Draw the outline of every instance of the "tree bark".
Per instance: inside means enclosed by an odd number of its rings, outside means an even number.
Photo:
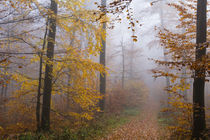
[[[47,59],[45,73],[44,85],[43,100],[42,110],[41,123],[41,129],[44,131],[49,131],[50,127],[50,119],[51,101],[52,83],[53,74],[52,76],[53,71],[53,66],[54,50],[56,34],[56,26],[57,8],[57,3],[54,1],[56,0],[51,0],[51,4],[50,9],[52,13],[49,18],[49,32],[48,36],[47,53]]]
[[[103,110],[104,112],[105,106],[105,102],[106,86],[106,74],[104,73],[105,74],[100,74],[100,93],[104,96],[103,99],[102,98],[99,102],[99,106],[102,112]],[[105,68],[106,64],[106,60],[105,62],[106,56],[106,39],[102,39],[102,49],[100,53],[100,64],[102,64]],[[103,11],[105,15],[106,13],[106,0],[101,0],[102,13]],[[104,22],[103,24],[103,28],[106,32],[106,22]]]
[[[200,139],[205,139],[203,135],[204,132],[206,128],[205,115],[205,108],[204,110],[205,105],[204,101],[205,97],[204,98],[205,80],[205,66],[201,65],[202,63],[202,58],[204,58],[206,54],[206,46],[201,45],[206,42],[207,26],[207,19],[206,21],[207,13],[207,0],[198,0],[197,3],[197,25],[196,42],[197,46],[196,47],[196,62],[198,65],[196,69],[195,70],[195,74],[193,86],[193,125],[192,138],[197,140]]]

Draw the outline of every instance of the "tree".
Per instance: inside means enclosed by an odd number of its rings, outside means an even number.
[[[106,85],[106,74],[104,73],[102,74],[101,72],[100,77],[100,93],[104,96],[103,99],[100,100],[99,104],[101,111],[104,111],[105,107],[105,101]],[[106,37],[102,39],[101,45],[100,60],[100,64],[104,66],[105,68],[106,64]],[[101,8],[104,15],[106,15],[106,0],[101,0]],[[103,30],[105,33],[106,35],[106,22],[103,22]]]
[[[41,56],[39,56],[40,58],[39,73],[39,78],[38,89],[37,96],[36,111],[36,115],[37,127],[37,131],[40,131],[40,115],[41,103],[40,98],[41,100],[41,94],[42,82],[42,78],[43,62],[43,53],[45,49],[46,41],[47,34],[48,30],[48,20],[47,18],[46,24],[46,28],[44,36],[43,41],[42,49],[39,55]]]
[[[186,97],[186,90],[190,88],[189,82],[187,84],[187,79],[193,78],[198,80],[195,80],[194,85],[197,83],[194,89],[200,84],[202,88],[202,79],[205,84],[205,69],[207,69],[206,60],[206,56],[204,52],[205,48],[205,40],[202,40],[204,42],[198,45],[198,38],[195,44],[196,37],[196,33],[200,41],[201,37],[206,38],[200,33],[206,34],[206,26],[203,20],[207,19],[201,19],[201,16],[197,22],[202,20],[203,24],[197,25],[197,33],[196,30],[196,10],[199,10],[196,7],[196,1],[187,0],[189,1],[180,1],[177,3],[171,3],[167,5],[174,7],[178,11],[179,19],[179,24],[175,27],[179,30],[170,30],[165,28],[160,31],[159,36],[161,40],[162,46],[165,46],[168,51],[166,55],[170,55],[171,61],[155,61],[162,65],[166,65],[170,72],[156,72],[163,76],[163,75],[167,75],[171,77],[171,83],[170,87],[169,92],[172,96],[170,100],[171,107],[174,108],[175,112],[179,112],[179,119],[174,118],[178,122],[175,128],[180,131],[179,134],[183,133],[185,135],[192,136],[192,133],[198,132],[200,131],[195,129],[201,129],[204,127],[199,125],[205,125],[205,117],[204,102],[202,103],[200,102],[204,101],[204,95],[203,90],[199,89],[193,91],[197,91],[196,96],[197,97],[193,96],[194,99],[193,104],[187,102]],[[196,116],[199,117],[201,122],[197,123],[197,127],[195,124]],[[204,10],[201,14],[205,14],[205,8],[201,8],[200,11]],[[195,115],[193,121],[191,117],[193,113]],[[176,79],[180,79],[180,81],[176,81]],[[204,28],[200,29],[202,25]],[[197,109],[200,111],[195,111]],[[192,132],[192,127],[194,132]],[[197,46],[197,49],[194,47]],[[198,46],[200,47],[198,50]],[[195,105],[195,101],[197,102]],[[206,18],[205,16],[202,17]],[[198,106],[203,105],[200,107]]]
[[[122,44],[120,44],[122,55],[122,89],[124,89],[125,81],[125,48],[123,40],[123,38],[120,43]]]
[[[206,69],[204,64],[203,66],[203,61],[205,61],[206,53],[206,48],[207,46],[203,44],[206,43],[207,33],[207,0],[198,0],[197,3],[197,20],[196,24],[197,28],[196,37],[196,43],[195,60],[198,65],[196,66],[195,70],[195,74],[193,86],[193,125],[192,138],[199,140],[200,138],[204,138],[203,134],[206,128],[205,115],[205,102],[204,104],[205,96],[205,75]]]
[[[47,59],[45,73],[44,87],[43,100],[42,108],[41,125],[41,129],[45,131],[49,131],[50,127],[50,120],[51,102],[52,82],[53,64],[54,54],[54,50],[56,35],[56,27],[57,9],[57,2],[56,4],[55,0],[51,0],[51,4],[50,9],[52,13],[51,14],[49,18],[49,29],[47,49]]]

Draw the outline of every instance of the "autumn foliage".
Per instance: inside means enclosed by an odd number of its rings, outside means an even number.
[[[38,87],[41,88],[41,97],[43,96],[46,71],[45,70],[46,67],[53,64],[53,68],[51,76],[52,80],[51,105],[50,111],[51,115],[51,129],[54,130],[62,131],[64,127],[77,128],[87,125],[89,121],[93,120],[96,114],[101,111],[98,105],[99,100],[105,98],[112,98],[108,104],[110,111],[121,111],[126,107],[132,107],[137,106],[137,102],[143,99],[142,95],[144,91],[139,88],[135,87],[134,83],[128,87],[133,89],[124,90],[120,90],[116,88],[111,89],[112,94],[108,94],[109,97],[105,97],[101,95],[98,89],[98,74],[108,74],[108,68],[98,63],[97,59],[99,54],[102,50],[101,42],[106,36],[106,32],[103,28],[103,22],[109,23],[109,18],[103,14],[101,9],[106,7],[100,7],[94,10],[86,8],[84,0],[62,1],[52,1],[58,5],[58,14],[48,7],[47,3],[43,3],[36,0],[28,0],[8,1],[5,0],[0,2],[1,8],[0,7],[1,15],[0,30],[2,37],[0,41],[1,43],[0,63],[1,67],[0,72],[0,83],[2,90],[0,98],[0,135],[6,137],[13,134],[19,134],[25,132],[35,132],[37,129],[37,100],[40,100],[41,107],[44,101],[37,98],[38,94]],[[131,1],[120,2],[112,3],[106,8],[107,12],[116,14],[121,6],[123,11],[128,6]],[[54,42],[48,35],[52,32],[52,20],[56,21],[56,28],[57,30]],[[46,54],[49,53],[48,44],[50,43],[55,46],[53,52],[54,57],[50,60]],[[135,99],[136,105],[128,103],[130,99]],[[132,29],[135,25],[133,19],[130,19]],[[138,86],[143,87],[139,80]],[[133,36],[135,42],[138,36]],[[127,16],[131,18],[131,13]],[[41,69],[39,74],[39,66]],[[127,95],[130,91],[130,96]]]
[[[192,79],[195,75],[195,70],[204,67],[207,71],[209,61],[207,60],[208,56],[203,57],[201,63],[195,62],[195,52],[196,42],[195,44],[196,36],[196,5],[197,1],[188,0],[184,1],[179,1],[175,3],[168,3],[168,6],[174,8],[178,13],[178,21],[176,25],[176,29],[175,30],[165,27],[158,29],[158,37],[160,38],[161,46],[165,49],[164,54],[168,58],[167,61],[163,60],[155,60],[155,62],[161,66],[162,70],[153,69],[154,77],[167,76],[170,78],[170,86],[166,88],[168,99],[168,105],[165,106],[162,111],[165,112],[172,121],[169,127],[173,131],[173,136],[178,138],[185,137],[190,137],[192,130],[192,100],[188,97],[192,95],[191,85],[192,83]],[[209,39],[209,18],[208,20],[208,41]],[[204,46],[205,46],[209,43],[205,43]],[[170,71],[166,71],[167,68]],[[208,73],[205,74],[208,76]]]

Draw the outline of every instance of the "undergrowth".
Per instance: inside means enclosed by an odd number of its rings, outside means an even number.
[[[137,116],[140,112],[139,108],[132,108],[134,109],[129,108],[125,109],[125,110],[118,114],[114,114],[106,113],[102,115],[100,115],[90,122],[89,125],[86,126],[76,130],[75,129],[67,128],[63,128],[63,131],[59,133],[54,131],[52,131],[49,133],[30,133],[32,132],[21,134],[18,136],[11,138],[7,138],[6,140],[16,139],[17,140],[93,140],[103,138],[115,129],[129,122],[133,117]]]

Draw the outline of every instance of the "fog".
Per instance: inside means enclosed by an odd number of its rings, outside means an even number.
[[[209,5],[200,0],[188,0],[181,1],[171,0],[41,0],[13,0],[9,1],[0,1],[0,113],[0,139],[35,140],[131,140],[192,139],[209,138],[210,119],[209,76],[210,72],[209,61],[210,55],[208,47],[210,38]]]

